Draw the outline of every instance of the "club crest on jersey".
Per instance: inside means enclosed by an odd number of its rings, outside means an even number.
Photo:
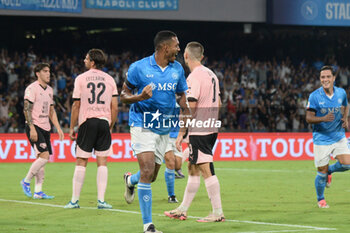
[[[176,73],[172,73],[172,78],[176,80],[179,78],[178,74]]]
[[[46,149],[47,146],[46,143],[40,143],[39,145],[41,148]]]

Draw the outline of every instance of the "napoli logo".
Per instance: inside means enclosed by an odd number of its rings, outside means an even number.
[[[143,200],[146,202],[147,202],[151,199],[150,198],[148,195],[144,195],[146,196],[143,196]]]
[[[322,108],[321,111],[322,114],[324,114],[328,111],[326,109]]]
[[[172,73],[172,78],[176,80],[178,79],[178,74],[176,73]]]
[[[318,8],[317,4],[313,1],[306,1],[303,5],[302,3],[301,12],[302,16],[307,20],[311,20],[315,19],[318,15]]]
[[[152,90],[154,90],[158,87],[152,82],[150,84],[152,88]]]

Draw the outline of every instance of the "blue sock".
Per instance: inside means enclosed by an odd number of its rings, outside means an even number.
[[[334,172],[342,172],[347,170],[349,170],[343,167],[345,165],[342,165],[338,160],[337,162],[329,166],[328,170],[328,174],[332,174]]]
[[[130,181],[132,185],[134,185],[138,184],[138,183],[140,179],[140,171],[139,171],[135,174],[134,174],[130,177]]]
[[[167,187],[168,195],[170,197],[175,195],[174,191],[175,175],[175,171],[176,170],[172,169],[173,170],[166,168],[164,174]]]
[[[321,173],[322,172],[317,172],[317,175],[315,179],[315,185],[317,197],[318,202],[319,201],[324,199],[324,192],[326,185],[327,174]]]
[[[141,181],[138,185],[138,191],[139,203],[142,215],[143,223],[144,224],[151,223],[152,221],[152,195],[151,184],[149,183],[141,183]]]

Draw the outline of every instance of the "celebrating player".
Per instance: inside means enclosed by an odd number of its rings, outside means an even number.
[[[319,208],[329,208],[329,207],[325,200],[324,194],[325,186],[329,187],[331,182],[333,172],[342,172],[350,169],[350,152],[345,135],[345,131],[348,127],[348,117],[349,107],[346,93],[344,89],[334,86],[335,78],[333,68],[330,66],[321,67],[320,76],[321,87],[310,94],[307,107],[306,120],[309,124],[312,124],[313,132],[314,156],[314,161],[318,171],[315,179],[315,183],[318,205]],[[330,157],[331,155],[338,160],[335,164],[329,166]]]
[[[185,93],[187,86],[183,68],[175,59],[180,50],[178,38],[175,33],[168,31],[159,31],[154,39],[155,53],[134,63],[129,67],[127,79],[123,86],[123,90],[121,96],[121,101],[132,104],[130,108],[129,123],[130,127],[132,148],[137,157],[140,169],[139,172],[133,175],[126,173],[124,177],[126,188],[124,196],[128,204],[134,200],[134,185],[138,184],[138,193],[144,228],[144,232],[158,232],[152,222],[152,199],[151,182],[155,181],[168,143],[170,127],[164,127],[163,122],[168,122],[170,116],[174,114],[175,105],[176,101],[175,94],[180,95],[180,106],[186,109],[186,98]]]

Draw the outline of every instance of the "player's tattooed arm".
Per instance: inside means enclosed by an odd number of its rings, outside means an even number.
[[[38,136],[34,126],[33,123],[32,117],[33,103],[27,100],[25,100],[24,103],[24,114],[26,121],[26,122],[30,129],[29,135],[29,139],[33,142],[36,142],[38,138]]]
[[[24,100],[24,110],[23,110],[26,122],[28,126],[32,126],[33,124],[32,117],[33,103],[32,103],[29,101],[28,100]]]

